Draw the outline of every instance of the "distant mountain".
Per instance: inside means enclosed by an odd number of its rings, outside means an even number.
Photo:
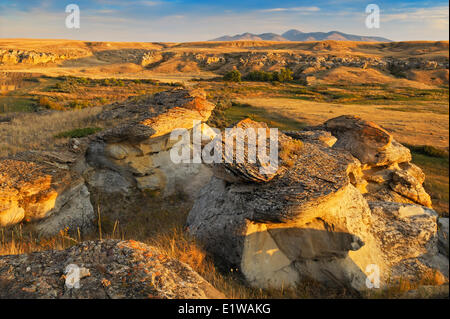
[[[245,40],[262,41],[266,40],[269,41],[289,41],[280,35],[273,33],[254,34],[250,33],[245,33],[241,34],[232,36],[225,36],[214,39],[209,41],[247,41]]]
[[[246,41],[250,40],[255,41],[321,41],[325,40],[348,41],[380,42],[392,42],[389,39],[381,37],[363,36],[348,34],[339,31],[321,32],[312,32],[306,33],[293,29],[286,32],[281,35],[273,33],[253,34],[249,32],[232,36],[223,36],[209,41]]]

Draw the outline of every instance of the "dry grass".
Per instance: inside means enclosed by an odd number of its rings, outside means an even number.
[[[416,298],[421,298],[440,297],[439,295],[442,294],[442,297],[448,298],[448,282],[446,285],[444,275],[440,272],[436,270],[429,270],[416,280],[412,280],[409,278],[401,278],[397,281],[391,284],[387,287],[382,289],[376,290],[367,291],[366,298],[377,299],[384,298],[382,299],[403,298],[408,298],[408,293],[415,292],[412,296],[416,296]],[[430,286],[437,287],[442,286],[443,290],[441,293],[437,288],[433,294],[437,294],[438,296],[426,295],[420,295],[419,288],[424,287]],[[445,287],[447,289],[447,293],[445,297]]]
[[[295,164],[296,160],[296,155],[298,155],[301,151],[303,147],[303,141],[299,140],[292,139],[282,144],[281,150],[279,153],[279,157],[282,161],[283,165],[289,168],[293,166]]]
[[[439,107],[447,110],[447,114],[439,114],[425,111],[417,112],[412,111],[407,113],[403,111],[404,106],[393,104],[388,106],[389,108],[370,105],[340,104],[326,103],[286,98],[240,98],[236,100],[243,104],[249,104],[256,108],[260,108],[268,112],[276,113],[280,116],[301,121],[311,125],[318,125],[329,119],[342,115],[349,114],[357,115],[363,118],[374,122],[385,128],[394,135],[395,139],[402,143],[417,145],[430,145],[441,148],[447,148],[449,144],[449,124],[448,105]],[[429,109],[433,108],[434,102],[429,102],[426,107]],[[409,103],[409,106],[414,105],[421,107],[421,103]]]
[[[65,139],[56,139],[55,135],[70,130],[92,126],[97,127],[104,127],[112,124],[99,121],[96,116],[102,109],[99,107],[77,110],[60,112],[58,111],[50,111],[43,114],[31,113],[24,113],[8,114],[9,120],[4,122],[0,121],[0,135],[2,138],[0,141],[0,157],[13,155],[19,152],[34,149],[53,150],[57,148],[59,144],[64,143]]]
[[[87,236],[83,236],[75,230],[64,230],[59,235],[49,238],[39,238],[32,233],[32,225],[18,225],[0,230],[0,255],[21,254],[53,249],[58,250],[65,249],[85,240],[106,239],[118,239],[122,240],[131,239],[144,242],[160,249],[164,254],[177,259],[189,265],[217,289],[225,294],[228,298],[237,299],[292,298],[348,298],[357,296],[344,289],[329,289],[312,280],[305,280],[296,287],[288,289],[258,289],[250,287],[245,283],[241,274],[236,269],[223,270],[218,268],[214,261],[187,231],[184,226],[191,205],[181,193],[163,200],[157,197],[135,198],[129,201],[124,197],[113,203],[109,197],[99,198],[94,196],[98,218],[96,222],[97,226],[96,232]],[[123,210],[127,208],[126,215]],[[118,202],[123,203],[121,207]]]

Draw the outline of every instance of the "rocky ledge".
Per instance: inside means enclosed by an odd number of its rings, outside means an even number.
[[[90,199],[90,194],[81,175],[68,168],[76,159],[76,155],[69,153],[37,152],[30,151],[20,154],[13,159],[0,159],[0,227],[12,225],[22,222],[35,222],[36,231],[44,235],[51,235],[67,227],[74,230],[79,229],[82,233],[93,229],[94,212]]]

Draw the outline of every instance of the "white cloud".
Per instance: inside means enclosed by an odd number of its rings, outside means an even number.
[[[268,12],[266,13],[275,12],[287,12],[291,11],[300,12],[316,12],[320,11],[320,8],[313,6],[311,7],[302,7],[284,8],[276,8],[257,10],[260,12]]]
[[[156,6],[161,4],[164,2],[158,1],[138,1],[135,3],[140,4],[146,6]]]
[[[446,19],[448,22],[449,16],[449,6],[445,7],[418,8],[409,9],[402,12],[396,13],[385,14],[381,13],[381,18],[382,16],[383,21],[387,22],[394,21],[408,21],[412,22],[423,21],[430,21],[436,19]]]

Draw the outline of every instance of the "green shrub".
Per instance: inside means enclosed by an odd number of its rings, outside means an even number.
[[[293,72],[289,69],[288,68],[284,68],[279,71],[280,72],[274,72],[277,74],[278,78],[279,79],[275,79],[275,73],[274,76],[274,80],[281,82],[285,82],[292,81],[293,79],[293,75],[292,77]]]
[[[92,106],[90,102],[89,101],[81,100],[77,100],[69,102],[67,106],[70,108],[77,110],[79,110]]]
[[[430,145],[418,145],[420,146],[415,145],[411,145],[405,144],[410,150],[414,152],[432,157],[443,158],[448,158],[449,154],[446,150],[440,149]]]
[[[85,128],[82,128],[66,131],[55,135],[56,138],[80,138],[88,136],[96,133],[102,130],[100,129],[102,128],[94,127],[89,127]]]
[[[226,81],[233,82],[241,82],[242,75],[241,74],[238,70],[235,70],[228,72],[224,75],[223,79]]]
[[[247,74],[244,78],[246,80],[250,81],[271,82],[275,81],[280,82],[288,82],[293,80],[293,75],[292,77],[293,72],[289,69],[288,68],[284,68],[279,71],[280,72],[276,71],[272,72],[258,71],[253,71]]]
[[[244,77],[245,80],[252,81],[269,82],[273,81],[273,73],[269,72],[261,71],[253,71],[249,73]]]

